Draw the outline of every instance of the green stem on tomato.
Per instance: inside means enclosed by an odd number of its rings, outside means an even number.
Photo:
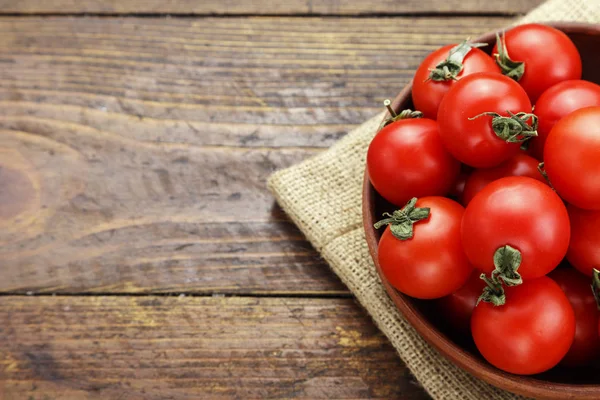
[[[518,82],[522,77],[525,71],[525,62],[515,61],[510,58],[506,46],[505,36],[503,33],[502,39],[497,33],[496,35],[497,47],[498,53],[494,55],[497,64],[500,68],[503,74],[508,77]]]
[[[592,285],[592,289],[597,305],[597,306],[600,311],[600,272],[598,269],[594,268],[593,267]]]
[[[545,180],[552,190],[556,191],[552,184],[544,167],[545,165],[545,163],[544,162],[540,162],[537,167],[538,172],[542,175]]]
[[[387,109],[391,117],[385,119],[381,125],[378,129],[379,130],[388,125],[394,122],[405,119],[417,119],[423,117],[423,113],[419,111],[415,111],[408,109],[402,110],[399,114],[395,112],[391,105],[391,101],[388,99],[384,100],[384,105]]]
[[[457,80],[457,76],[464,68],[463,63],[466,56],[473,48],[487,46],[487,43],[470,43],[468,39],[450,49],[448,56],[445,60],[437,64],[435,68],[431,69],[427,80],[440,81]]]
[[[485,274],[481,274],[480,278],[487,284],[483,291],[482,295],[478,299],[477,304],[482,301],[491,303],[495,306],[500,306],[504,304],[506,300],[504,286],[515,286],[523,283],[521,275],[517,272],[522,260],[521,252],[507,244],[497,249],[493,256],[493,260],[495,268],[488,278]]]
[[[503,116],[495,112],[485,112],[467,119],[472,120],[485,116],[492,116],[492,128],[494,132],[499,138],[508,143],[522,143],[532,138],[538,136],[537,130],[538,126],[538,118],[535,114],[523,112],[513,113],[507,109],[508,116]],[[531,124],[526,123],[531,119]]]
[[[430,214],[430,208],[417,208],[416,205],[417,198],[415,197],[410,200],[407,203],[402,209],[394,211],[392,214],[386,213],[382,214],[387,218],[381,220],[374,224],[374,228],[378,229],[386,225],[390,225],[390,230],[394,237],[402,241],[407,240],[412,238],[414,233],[413,228],[414,223],[428,218]]]

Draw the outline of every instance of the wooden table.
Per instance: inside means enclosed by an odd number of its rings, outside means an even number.
[[[382,109],[381,100],[395,95],[411,76],[423,56],[437,47],[503,25],[541,0],[298,1],[88,0],[0,0],[0,399],[48,400],[57,399],[340,398],[428,398],[352,296],[274,202],[264,184],[270,173],[323,151],[353,127]]]

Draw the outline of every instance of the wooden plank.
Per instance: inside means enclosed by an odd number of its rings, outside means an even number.
[[[242,2],[234,0],[210,1],[182,0],[56,0],[50,1],[28,0],[0,0],[0,9],[2,13],[21,13],[25,14],[64,13],[123,14],[132,13],[157,14],[214,15],[258,14],[263,15],[287,15],[291,14],[314,15],[348,15],[425,13],[448,14],[464,13],[475,14],[489,14],[494,13],[508,15],[523,14],[544,0],[505,0],[492,2],[484,0],[407,0],[403,1],[383,0],[357,1],[323,0],[293,1],[285,0],[257,0],[249,2]]]
[[[360,308],[350,299],[135,297],[41,297],[7,296],[0,303],[0,397],[10,399],[192,399],[196,398],[227,399],[289,398],[320,399],[330,398],[427,399],[423,391],[413,380],[393,349]]]
[[[376,18],[354,19],[291,18],[197,19],[121,18],[1,18],[0,27],[0,203],[0,292],[61,292],[346,293],[344,287],[275,204],[265,185],[269,173],[323,151],[351,127],[380,111],[382,98],[393,96],[407,82],[423,56],[440,45],[507,23],[505,18]]]

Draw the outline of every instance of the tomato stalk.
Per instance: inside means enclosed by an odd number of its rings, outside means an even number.
[[[432,80],[435,81],[440,81],[457,80],[457,77],[464,67],[463,65],[464,59],[471,49],[480,47],[487,46],[487,43],[470,43],[467,39],[450,50],[447,58],[436,66],[435,68],[429,70],[430,73],[426,81]]]
[[[390,117],[384,120],[384,121],[378,130],[379,130],[388,125],[394,122],[405,119],[417,119],[423,117],[423,113],[419,111],[414,111],[410,109],[406,109],[401,111],[400,113],[396,113],[391,106],[391,101],[388,99],[384,100],[384,105],[387,109],[390,115]]]
[[[492,128],[497,136],[508,143],[522,143],[533,137],[537,137],[538,118],[535,114],[523,112],[519,112],[515,114],[507,110],[508,116],[503,116],[495,112],[486,112],[467,119],[474,120],[483,116],[492,116]],[[531,124],[526,123],[531,119]]]
[[[543,176],[548,185],[555,191],[556,191],[553,186],[544,168],[545,164],[544,162],[540,162],[538,165],[537,169],[539,173]]]
[[[509,245],[505,245],[497,249],[493,258],[495,268],[488,278],[484,273],[479,276],[487,285],[478,299],[477,304],[481,301],[489,302],[495,306],[500,306],[506,303],[505,294],[503,285],[512,286],[519,285],[523,283],[521,276],[517,271],[522,261],[521,253],[516,249]]]
[[[414,207],[418,198],[414,197],[401,209],[394,211],[392,214],[386,213],[382,215],[388,217],[375,223],[374,227],[378,229],[386,225],[390,225],[390,230],[394,237],[402,241],[410,239],[413,237],[413,227],[414,223],[429,217],[430,213],[430,208],[420,208]]]
[[[497,63],[501,70],[504,75],[518,82],[522,77],[524,73],[525,69],[525,62],[515,61],[510,58],[506,46],[504,33],[502,38],[496,33],[497,46],[498,54],[494,55]]]
[[[598,309],[600,310],[600,272],[598,269],[594,268],[593,267],[592,286],[591,284],[594,297],[595,298]]]

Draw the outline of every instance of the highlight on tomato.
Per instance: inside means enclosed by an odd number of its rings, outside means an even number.
[[[535,104],[535,113],[538,118],[538,136],[532,139],[529,143],[529,153],[542,162],[545,142],[551,130],[558,121],[569,114],[580,109],[592,106],[600,106],[600,85],[588,81],[580,80],[571,80],[561,82],[547,89],[539,98]]]
[[[509,276],[519,279],[527,280],[544,276],[560,264],[567,252],[570,239],[570,222],[566,207],[558,195],[547,185],[532,178],[519,176],[502,178],[489,184],[476,194],[465,210],[461,228],[462,244],[468,258],[474,267],[489,275],[497,268],[497,264],[505,264],[506,276],[502,277],[505,281]]]
[[[415,108],[423,112],[426,118],[436,119],[439,106],[443,98],[451,87],[461,78],[477,72],[491,72],[500,73],[500,69],[496,64],[493,58],[478,48],[488,45],[484,43],[473,43],[466,40],[459,44],[445,46],[433,52],[424,59],[416,71],[413,81],[412,96]]]
[[[558,83],[568,80],[580,80],[582,75],[582,63],[580,55],[575,45],[566,34],[550,26],[538,24],[526,24],[510,29],[501,37],[497,35],[497,41],[492,53],[501,69],[502,73],[518,82],[525,90],[534,104],[543,92]]]
[[[483,300],[475,307],[471,320],[471,332],[477,348],[486,360],[498,368],[511,373],[525,375],[537,374],[548,370],[557,365],[568,352],[574,340],[576,329],[575,313],[567,297],[558,284],[545,276],[505,288],[505,303],[498,306]]]
[[[391,285],[401,292],[412,297],[422,299],[434,299],[449,295],[464,285],[473,270],[463,251],[460,236],[460,229],[464,208],[456,202],[444,197],[430,196],[417,199],[413,198],[401,209],[391,214],[386,214],[384,219],[375,224],[376,229],[387,226],[380,240],[378,248],[378,259],[382,272]]]
[[[396,114],[388,101],[385,101],[391,116],[372,140],[367,153],[367,168],[370,180],[377,192],[390,202],[400,207],[413,197],[444,195],[450,190],[460,171],[460,163],[452,157],[442,144],[439,134],[439,127],[436,121],[422,117],[421,113],[408,110]]]
[[[544,167],[551,184],[561,197],[569,203],[580,208],[594,210],[600,210],[600,105],[577,110],[563,118],[553,127],[546,140],[544,151]]]
[[[538,169],[539,163],[536,159],[521,152],[496,167],[484,169],[478,169],[472,172],[468,178],[465,184],[462,197],[462,205],[467,206],[474,196],[490,183],[503,177],[514,176],[526,176],[540,181],[546,183],[544,176]]]
[[[515,81],[500,74],[483,72],[473,74],[461,79],[453,85],[441,102],[437,118],[440,136],[445,147],[454,157],[463,163],[476,168],[490,168],[496,166],[517,154],[522,143],[537,135],[537,117],[531,113],[532,105],[526,93]]]

